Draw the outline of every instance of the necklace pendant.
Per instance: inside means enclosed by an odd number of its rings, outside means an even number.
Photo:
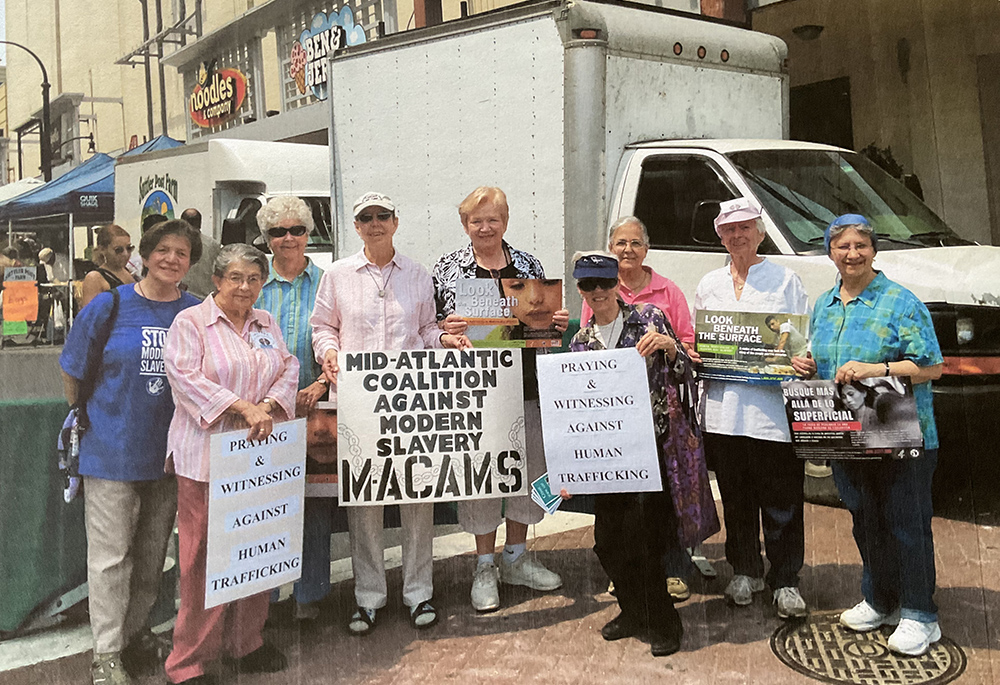
[[[379,289],[381,290],[378,290],[378,294],[379,298],[384,298],[386,293],[387,292],[383,289]]]

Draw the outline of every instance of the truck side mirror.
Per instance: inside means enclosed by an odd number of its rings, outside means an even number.
[[[718,216],[720,209],[720,201],[706,200],[696,203],[691,222],[691,240],[693,244],[719,247],[721,243],[714,229],[714,219]]]

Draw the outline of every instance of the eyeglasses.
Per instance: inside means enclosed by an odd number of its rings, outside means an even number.
[[[382,222],[386,222],[393,218],[393,212],[379,212],[375,214],[361,214],[356,217],[356,220],[363,224],[370,223],[375,218]]]
[[[113,248],[116,255],[120,255],[127,251],[130,253],[134,251],[134,245],[130,244],[126,246],[118,246]]]
[[[629,241],[623,239],[616,241],[613,245],[613,247],[618,250],[623,250],[628,247],[631,247],[635,252],[646,247],[645,243],[636,239]]]
[[[300,225],[289,227],[273,227],[267,230],[268,236],[272,238],[279,238],[283,237],[288,233],[296,237],[300,237],[306,234],[308,231],[307,227]]]
[[[618,280],[609,278],[586,277],[577,281],[577,285],[581,291],[590,292],[597,289],[608,290],[615,288],[618,284]]]
[[[238,273],[232,273],[225,276],[225,279],[235,286],[239,287],[245,283],[251,287],[256,287],[260,285],[263,280],[261,276],[257,275],[249,275],[249,276]]]

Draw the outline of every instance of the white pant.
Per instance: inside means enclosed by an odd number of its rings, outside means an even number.
[[[385,574],[383,536],[383,505],[347,507],[356,601],[359,606],[371,609],[379,609],[387,604],[387,592]],[[405,606],[412,607],[433,597],[433,503],[427,503],[400,505],[402,540],[403,598]]]
[[[501,504],[506,501],[506,518],[529,526],[539,523],[544,515],[544,510],[530,499],[531,483],[546,472],[546,466],[541,427],[540,406],[538,400],[529,400],[524,402],[525,426],[526,494],[517,497],[464,500],[457,503],[458,519],[464,531],[476,535],[483,535],[495,532],[503,519]]]
[[[95,654],[121,651],[135,634],[142,630],[158,594],[168,540],[174,524],[177,501],[175,478],[168,477],[153,481],[115,481],[85,476],[83,481],[87,540],[89,607]]]

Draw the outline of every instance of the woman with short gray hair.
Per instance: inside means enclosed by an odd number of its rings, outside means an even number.
[[[270,268],[255,306],[272,314],[281,330],[287,347],[299,362],[298,389],[296,397],[296,416],[308,418],[310,422],[317,420],[315,405],[327,392],[327,381],[313,355],[312,345],[313,335],[309,319],[314,308],[323,272],[306,254],[310,233],[314,227],[312,213],[304,200],[294,196],[276,196],[257,212],[258,227],[272,255]],[[294,617],[298,620],[315,620],[319,614],[319,603],[330,591],[330,540],[335,499],[326,497],[308,497],[305,503],[302,566],[302,574],[294,589]]]
[[[264,592],[220,606],[205,609],[209,484],[212,435],[249,427],[247,439],[261,441],[270,436],[274,422],[294,418],[299,362],[287,351],[279,327],[270,313],[254,307],[269,270],[266,255],[249,245],[233,244],[223,247],[214,262],[214,294],[179,315],[169,329],[164,350],[165,367],[176,405],[167,440],[168,468],[177,474],[180,587],[181,604],[173,636],[174,647],[164,667],[171,683],[206,682],[206,666],[223,652],[233,658],[237,673],[274,672],[284,669],[287,661],[279,650],[262,639],[262,628],[267,617],[270,592]]]
[[[648,230],[641,220],[634,216],[626,216],[615,221],[609,229],[608,250],[617,257],[619,264],[619,295],[626,304],[653,304],[663,312],[683,343],[690,349],[694,342],[694,335],[688,303],[683,293],[675,283],[644,264],[650,245]],[[581,312],[581,326],[594,314],[585,300]],[[690,594],[686,587],[681,588],[682,583],[675,583],[675,592],[683,594],[685,599]]]

